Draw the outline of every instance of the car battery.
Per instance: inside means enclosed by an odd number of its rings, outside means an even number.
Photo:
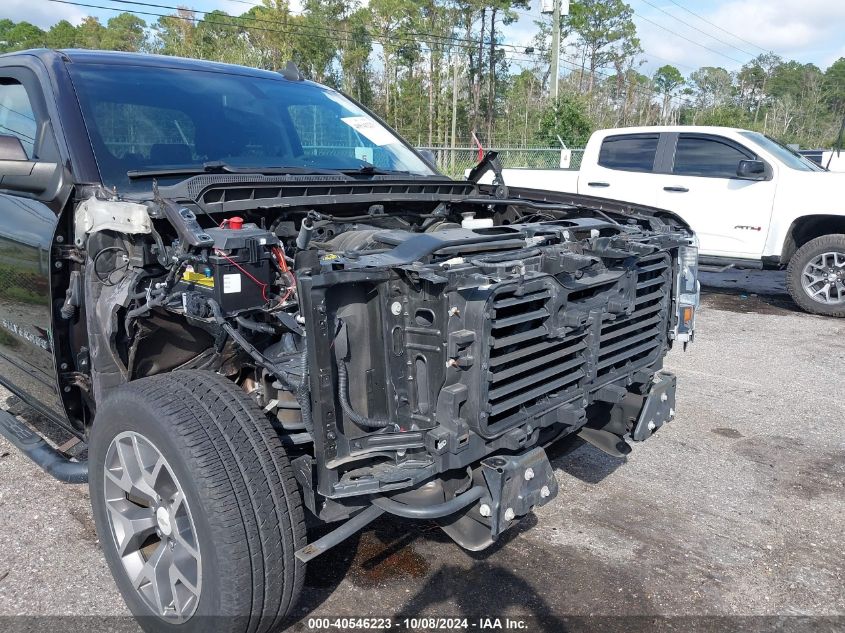
[[[244,224],[235,217],[226,226],[205,231],[214,239],[214,245],[205,262],[186,269],[177,286],[184,292],[191,291],[212,299],[219,305],[223,314],[229,316],[247,309],[259,308],[267,302],[267,293],[274,280],[273,255],[270,249],[279,245],[279,240],[274,234],[253,224]]]

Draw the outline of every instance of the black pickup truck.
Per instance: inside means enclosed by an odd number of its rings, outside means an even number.
[[[0,383],[80,441],[70,456],[6,410],[0,413],[0,432],[47,471],[66,483],[88,482],[100,543],[117,585],[131,610],[149,630],[203,629],[202,615],[215,615],[218,630],[267,631],[285,618],[302,589],[305,564],[384,513],[436,522],[462,547],[478,551],[558,492],[544,446],[575,434],[611,454],[624,455],[674,416],[675,378],[661,367],[672,343],[691,341],[698,295],[696,239],[685,224],[667,211],[588,197],[506,187],[495,154],[490,152],[465,181],[449,180],[366,109],[331,89],[304,80],[292,64],[279,73],[185,59],[101,52],[39,50],[0,56]],[[309,544],[306,526],[321,523],[337,526]],[[487,169],[497,174],[492,187],[476,184]]]

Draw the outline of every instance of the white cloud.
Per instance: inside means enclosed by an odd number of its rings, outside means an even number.
[[[30,0],[2,0],[0,8],[0,18],[7,18],[16,22],[27,21],[43,29],[47,29],[57,22],[64,19],[74,24],[78,24],[87,13],[82,8],[58,3],[46,2],[34,2]]]
[[[789,59],[815,63],[824,69],[845,53],[841,34],[845,31],[845,0],[721,0],[711,3],[689,0],[678,1],[697,14],[746,40],[742,41],[697,18],[666,0],[649,0],[655,5],[700,30],[695,30],[638,0],[626,0],[640,17],[635,22],[648,62],[641,70],[649,74],[662,64],[671,63],[677,66],[686,74],[702,66],[721,66],[734,71],[763,49],[773,51]],[[519,22],[505,29],[505,38],[514,42],[528,42],[536,29],[530,16],[521,15]],[[676,36],[642,18],[646,18],[688,39]],[[687,40],[700,43],[713,50],[708,50]],[[708,37],[699,31],[712,34],[716,39]],[[537,2],[531,2],[535,12]]]
[[[717,65],[732,69],[738,68],[740,64],[723,55],[745,62],[749,59],[748,53],[755,55],[761,52],[760,48],[773,51],[789,59],[816,63],[824,67],[830,63],[833,50],[841,45],[841,34],[845,28],[845,3],[824,0],[727,0],[708,11],[696,3],[686,2],[686,6],[711,22],[742,38],[738,39],[700,20],[671,4],[661,7],[697,28],[709,33],[723,42],[710,38],[657,11],[642,14],[692,40],[724,54],[720,55],[677,37],[641,20],[636,23],[646,52],[692,66]],[[734,44],[735,49],[722,43]]]
[[[705,17],[757,45],[784,54],[797,51],[818,49],[833,43],[839,43],[845,22],[845,3],[828,0],[752,0],[731,0],[720,5],[716,11]]]
[[[845,46],[834,50],[828,54],[823,63],[823,67],[827,67],[831,65],[838,60],[845,57]]]

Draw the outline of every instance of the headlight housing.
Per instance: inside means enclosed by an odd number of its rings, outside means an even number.
[[[677,295],[677,324],[675,330],[675,338],[686,343],[692,340],[695,327],[695,313],[700,301],[700,286],[698,278],[698,246],[680,246],[678,256]]]

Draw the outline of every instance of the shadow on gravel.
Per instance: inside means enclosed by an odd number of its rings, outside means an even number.
[[[702,289],[702,306],[739,313],[749,313],[783,315],[803,312],[791,299],[786,289],[784,271],[752,270],[741,271],[737,270],[731,270],[720,273],[710,272],[702,272],[700,278]]]
[[[439,550],[459,547],[432,521],[412,521],[394,517],[382,516],[368,528],[308,563],[303,595],[297,616],[303,617],[317,610],[345,579],[360,590],[373,590],[387,585],[414,586],[414,580],[430,577],[432,561],[418,552],[417,545],[426,549],[432,547]],[[522,532],[533,528],[537,523],[536,517],[530,513],[520,524],[502,535],[492,546],[480,552],[471,552],[460,550],[462,554],[482,563],[505,547]],[[438,584],[427,580],[425,585],[433,594],[426,598],[428,589],[421,590],[414,600],[434,603],[442,599]],[[309,534],[309,540],[317,538],[329,530],[324,528]],[[404,608],[401,613],[420,614],[421,610]],[[444,572],[442,568],[435,571],[435,577]]]
[[[563,633],[569,630],[564,621],[554,614],[554,608],[524,579],[506,567],[486,561],[476,562],[469,570],[460,567],[446,564],[429,577],[424,587],[404,604],[399,613],[414,617],[428,613],[442,613],[444,604],[455,605],[449,613],[449,618],[468,619],[468,629],[477,628],[485,618],[505,620],[508,614],[515,614],[514,621],[532,620],[529,625],[534,630],[551,631]],[[495,628],[506,628],[504,624]]]
[[[765,314],[783,316],[799,313],[804,314],[803,310],[793,302],[788,295],[762,295],[754,293],[749,293],[740,289],[711,288],[704,286],[702,290],[702,306],[738,313],[744,313]]]
[[[576,437],[570,437],[559,441],[548,447],[546,451],[553,468],[560,470],[588,484],[597,484],[617,470],[621,466],[627,462],[626,458],[617,458],[609,455]]]
[[[554,607],[520,574],[520,570],[498,563],[508,552],[503,552],[519,534],[536,526],[537,518],[531,513],[519,525],[505,533],[490,547],[480,552],[460,551],[459,557],[468,556],[475,561],[469,566],[440,561],[448,560],[449,549],[458,547],[434,522],[416,522],[390,517],[379,518],[370,528],[309,563],[303,602],[300,606],[299,617],[304,618],[316,611],[345,578],[358,590],[372,591],[389,586],[408,587],[413,595],[403,604],[385,605],[384,613],[396,613],[393,619],[434,617],[467,618],[471,623],[487,617],[504,619],[506,613],[534,620],[532,630],[564,632],[568,628],[554,613]],[[420,554],[418,550],[426,551],[435,550],[444,554],[439,560]],[[424,623],[412,630],[430,630]],[[367,603],[365,613],[374,605]],[[536,629],[539,620],[543,625]],[[302,625],[302,620],[292,628]]]

